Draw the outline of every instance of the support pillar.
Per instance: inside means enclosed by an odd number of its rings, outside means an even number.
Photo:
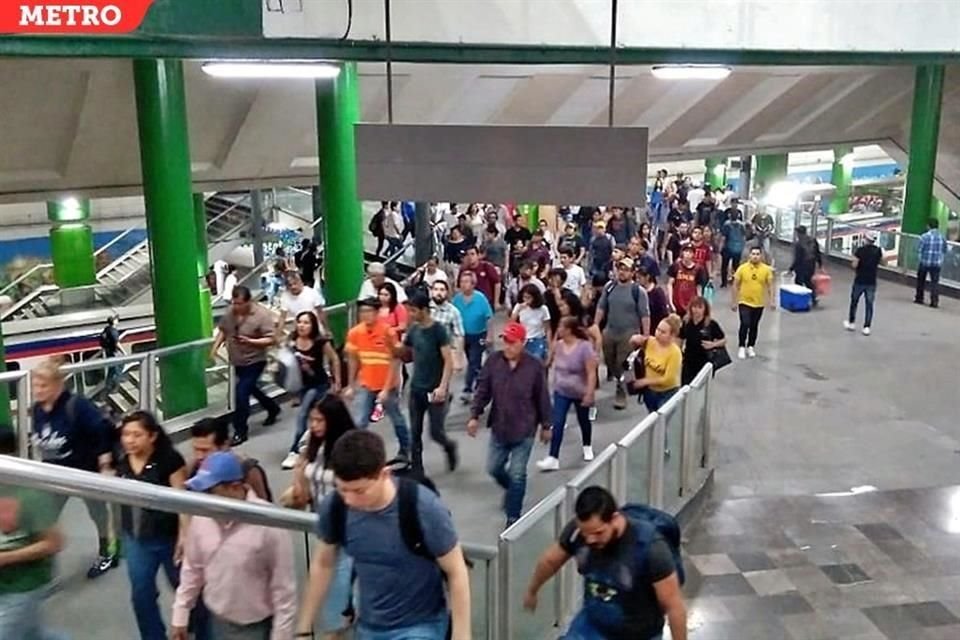
[[[90,200],[69,197],[62,200],[47,202],[48,219],[52,224],[50,232],[50,243],[55,283],[62,289],[91,285],[96,283],[96,276],[93,235],[91,227],[87,224],[90,214]]]
[[[527,222],[527,228],[532,232],[537,229],[539,222],[539,206],[536,204],[531,204],[527,203],[518,205],[518,213],[524,216]]]
[[[933,197],[931,211],[929,217],[938,220],[938,228],[947,238],[948,232],[948,227],[950,210],[948,206],[942,201],[939,198]]]
[[[204,333],[196,250],[183,251],[184,239],[194,246],[198,237],[192,187],[183,69],[181,60],[133,60],[139,139],[147,229],[150,248],[155,320],[158,347],[166,347],[206,337]],[[207,403],[205,372],[207,349],[201,348],[160,358],[161,406],[164,420],[203,408]]]
[[[711,188],[712,191],[723,190],[726,184],[726,167],[727,158],[707,158],[705,161],[705,176],[704,183]]]
[[[754,172],[753,167],[752,156],[747,155],[740,158],[740,170],[738,184],[738,194],[741,200],[745,200],[749,198],[750,192],[750,183]]]
[[[783,180],[787,178],[788,160],[788,154],[757,155],[755,159],[754,184],[754,188],[756,195],[761,196],[766,192],[770,185]]]
[[[363,278],[363,238],[365,234],[357,192],[355,136],[354,125],[359,121],[359,90],[356,62],[345,62],[335,80],[320,79],[315,82],[317,117],[318,151],[323,211],[324,238],[326,245],[323,271],[326,297],[329,304],[352,303],[356,300]],[[347,314],[332,314],[329,323],[336,342],[343,343],[347,329]],[[336,244],[335,260],[329,248]]]
[[[197,235],[197,252],[196,256],[200,293],[203,332],[205,336],[213,336],[212,301],[212,294],[207,283],[206,276],[210,265],[209,260],[207,230],[207,218],[204,193],[194,193],[193,197],[195,221],[195,228]]]
[[[254,265],[259,265],[265,260],[264,249],[264,236],[265,234],[263,212],[263,193],[258,188],[250,191],[251,210],[250,231],[250,236],[252,240]]]
[[[312,213],[313,221],[321,220],[323,216],[323,202],[322,191],[319,185],[312,187],[311,191],[312,209]],[[323,245],[323,224],[316,224],[313,228],[312,234],[308,233],[307,236],[313,239],[316,244]]]
[[[912,113],[909,154],[902,231],[906,233],[921,234],[926,230],[926,223],[933,207],[933,184],[935,176],[936,159],[944,79],[944,65],[924,65],[916,68]]]
[[[853,164],[853,146],[839,146],[834,149],[834,159],[832,167],[831,182],[836,188],[828,206],[827,213],[833,215],[842,214],[848,211],[852,184]]]
[[[432,256],[434,251],[433,242],[433,231],[431,223],[430,203],[422,202],[416,202],[415,207],[414,230],[415,240],[414,244],[415,256],[415,262],[418,266],[423,264]]]

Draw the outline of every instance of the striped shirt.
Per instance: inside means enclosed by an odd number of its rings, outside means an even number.
[[[345,350],[348,354],[357,358],[359,362],[359,368],[357,376],[360,385],[371,391],[382,391],[386,385],[393,357],[392,352],[397,340],[395,331],[390,327],[382,319],[378,319],[373,325],[368,327],[365,323],[358,324],[349,331],[346,339]]]
[[[438,305],[435,301],[431,301],[430,305],[431,315],[433,321],[443,326],[447,331],[451,338],[464,338],[464,333],[463,322],[461,314],[459,310],[448,301]]]

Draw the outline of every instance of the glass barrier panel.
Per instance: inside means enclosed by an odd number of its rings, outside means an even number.
[[[469,568],[471,611],[471,626],[473,639],[482,640],[488,638],[490,631],[487,627],[488,618],[487,609],[491,604],[487,599],[487,580],[496,580],[496,576],[491,573],[492,561],[478,558],[470,558],[468,553],[468,559],[472,561],[473,566]]]
[[[178,416],[208,407],[227,407],[229,394],[229,370],[221,361],[213,362],[209,359],[210,345],[199,345],[175,353],[159,356],[155,361],[153,388],[156,399],[156,412],[159,419],[168,421]],[[270,388],[262,383],[260,387],[269,394]]]
[[[653,427],[651,426],[632,443],[626,450],[626,466],[627,472],[626,485],[627,489],[626,498],[627,502],[649,503],[650,499],[649,475],[650,445],[653,435]]]
[[[306,219],[313,219],[313,205],[311,193],[285,188],[277,188],[275,192],[274,204],[290,211]]]
[[[664,469],[663,488],[664,505],[668,508],[678,499],[680,493],[681,479],[681,454],[683,419],[682,405],[678,404],[672,412],[666,416],[666,449],[664,453]]]
[[[613,464],[613,458],[604,464],[600,465],[580,481],[577,485],[576,489],[578,493],[583,489],[590,486],[599,486],[612,491],[613,489],[611,479]]]
[[[775,218],[777,223],[776,230],[777,238],[784,241],[792,243],[794,239],[795,229],[797,222],[797,212],[792,209],[778,209]]]
[[[86,397],[99,407],[104,414],[116,422],[124,415],[141,407],[142,361],[106,364],[99,364],[102,359],[98,358],[83,362],[93,367],[68,373],[66,381],[67,387],[74,393]]]
[[[556,633],[551,634],[557,623],[554,607],[554,593],[552,581],[540,590],[538,607],[533,614],[522,607],[527,584],[540,556],[558,537],[555,527],[556,510],[562,508],[562,502],[553,510],[549,511],[518,538],[511,542],[510,555],[511,560],[509,592],[510,614],[513,623],[512,638],[532,639],[555,637]]]
[[[941,280],[949,281],[955,283],[960,283],[960,245],[951,242],[947,244],[947,249],[942,267],[941,276]]]

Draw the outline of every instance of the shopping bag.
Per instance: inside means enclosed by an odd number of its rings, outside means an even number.
[[[813,288],[817,295],[821,297],[829,295],[831,290],[832,280],[831,276],[826,272],[821,270],[812,277]]]
[[[704,299],[712,306],[714,302],[715,296],[715,288],[712,282],[707,281],[703,288],[702,294]]]

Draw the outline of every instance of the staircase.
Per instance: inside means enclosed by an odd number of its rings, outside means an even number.
[[[97,273],[97,283],[94,287],[95,306],[116,307],[132,304],[150,295],[152,281],[148,240],[144,240]],[[205,200],[208,249],[211,263],[223,257],[246,239],[244,232],[249,225],[251,211],[246,197],[233,199],[216,194]],[[55,314],[59,305],[59,288],[54,285],[44,285],[34,290],[8,309],[2,316],[3,321],[35,319]]]

